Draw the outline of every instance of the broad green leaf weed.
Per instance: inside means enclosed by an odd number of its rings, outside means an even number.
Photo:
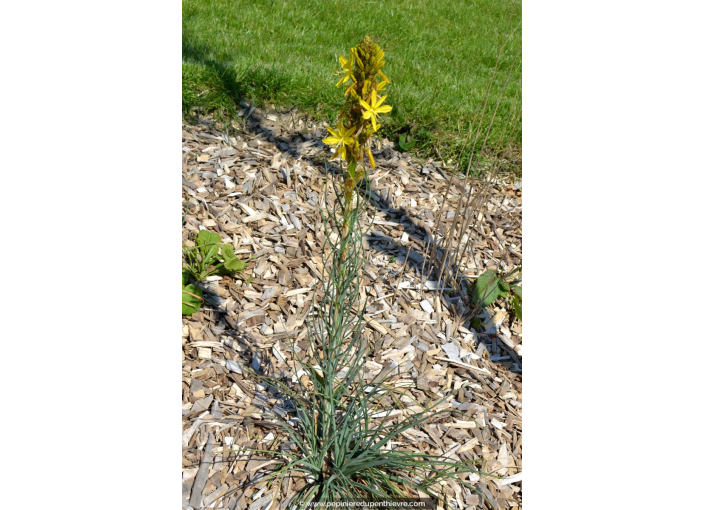
[[[507,302],[514,311],[518,319],[522,321],[522,287],[511,283],[521,276],[521,269],[518,267],[509,273],[502,276],[493,270],[488,270],[479,276],[472,290],[472,299],[478,310],[481,308],[486,308],[499,298],[507,298]]]
[[[243,271],[246,265],[254,256],[243,261],[236,257],[232,246],[223,244],[219,235],[202,229],[195,238],[195,247],[183,247],[182,292],[182,315],[190,315],[198,311],[203,302],[202,291],[196,284],[202,282],[209,276],[216,274],[238,273]]]

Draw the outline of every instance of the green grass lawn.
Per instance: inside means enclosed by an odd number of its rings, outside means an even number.
[[[344,87],[336,88],[339,55],[346,55],[367,34],[386,52],[384,71],[391,81],[387,103],[393,106],[380,133],[394,140],[410,131],[417,141],[415,148],[423,155],[435,155],[436,148],[446,160],[457,157],[459,147],[471,126],[477,126],[492,75],[496,73],[482,124],[487,129],[505,82],[509,76],[491,131],[488,146],[495,148],[521,146],[521,2],[517,0],[380,0],[376,1],[300,0],[182,0],[182,61],[183,113],[187,116],[195,111],[233,116],[243,99],[285,108],[294,106],[316,118],[333,123],[343,102]]]

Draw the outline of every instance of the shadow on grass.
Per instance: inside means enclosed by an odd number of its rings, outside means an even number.
[[[234,116],[249,93],[258,87],[273,98],[290,87],[290,78],[275,69],[261,68],[238,74],[227,62],[222,62],[214,57],[215,53],[208,47],[194,42],[185,31],[182,42],[182,62],[193,64],[201,67],[192,68],[182,71],[182,80],[192,82],[191,86],[182,88],[182,113],[187,117],[195,110],[203,110],[203,113],[213,113],[218,116],[223,109],[229,115]],[[205,90],[199,90],[195,82],[205,83]],[[199,80],[192,80],[192,74],[197,75],[202,72],[205,76],[198,76]]]
[[[207,48],[196,45],[191,42],[184,32],[182,44],[182,62],[187,62],[203,66],[216,80],[216,88],[224,93],[229,101],[217,101],[217,97],[209,101],[210,97],[205,98],[208,109],[226,109],[230,114],[234,113],[236,106],[244,97],[245,89],[233,70],[228,65],[212,58],[212,53]],[[184,115],[188,116],[197,103],[196,96],[206,94],[210,91],[202,91],[198,93],[182,86],[182,108]],[[181,79],[189,79],[186,75]]]

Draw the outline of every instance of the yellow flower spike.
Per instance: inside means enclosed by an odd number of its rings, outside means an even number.
[[[353,145],[356,141],[351,136],[354,132],[354,127],[347,129],[344,126],[341,120],[338,123],[337,130],[333,130],[329,126],[325,126],[332,136],[322,139],[323,143],[334,146],[338,146],[337,150],[332,157],[332,160],[339,155],[344,159],[346,159],[346,145]]]
[[[370,163],[373,169],[375,169],[376,168],[375,161],[373,157],[372,153],[369,147],[366,147],[366,151],[368,155]]]
[[[341,187],[344,191],[346,212],[356,192],[356,186],[367,174],[368,169],[377,167],[371,148],[373,135],[381,128],[380,115],[392,111],[392,106],[385,104],[386,96],[384,91],[390,81],[380,69],[384,66],[385,52],[370,38],[366,35],[359,44],[349,50],[349,58],[339,57],[342,72],[337,73],[341,77],[336,86],[344,84],[346,101],[338,117],[337,126],[327,128],[331,135],[323,139],[324,144],[335,147],[332,159],[340,157],[343,162],[347,162],[347,171]]]
[[[383,96],[377,100],[377,95],[376,90],[373,90],[371,97],[371,105],[363,100],[359,100],[361,105],[365,110],[363,113],[363,119],[371,119],[374,130],[378,131],[377,122],[377,115],[381,113],[387,113],[391,111],[392,107],[388,105],[382,105],[387,96]]]

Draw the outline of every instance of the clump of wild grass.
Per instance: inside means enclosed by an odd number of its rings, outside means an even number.
[[[424,275],[421,289],[434,268],[439,288],[451,287],[463,297],[476,295],[476,285],[469,282],[463,272],[471,259],[478,268],[474,252],[472,234],[483,222],[492,228],[487,222],[486,207],[492,185],[498,182],[500,175],[520,175],[520,169],[516,173],[515,162],[521,161],[520,152],[516,154],[516,137],[521,128],[521,105],[511,104],[510,114],[501,119],[497,115],[504,100],[506,90],[514,85],[520,87],[521,45],[515,48],[509,62],[508,70],[502,80],[498,80],[502,52],[513,34],[507,32],[494,66],[493,72],[482,99],[483,104],[474,128],[468,130],[455,167],[455,179],[462,191],[454,211],[454,216],[448,226],[442,225],[433,230],[431,242],[426,245],[423,258],[433,266],[430,272],[422,271]],[[515,271],[511,273],[508,252],[502,244],[502,252],[495,262],[502,277],[496,281],[514,276]],[[446,217],[450,206],[447,200],[452,185],[448,182],[437,214],[438,218]],[[479,299],[471,298],[475,307],[471,318],[482,308],[481,304],[487,301],[487,295],[481,295]],[[495,290],[496,285],[492,285],[486,291]],[[516,306],[509,301],[509,305],[519,310]],[[493,139],[493,148],[488,142]]]

